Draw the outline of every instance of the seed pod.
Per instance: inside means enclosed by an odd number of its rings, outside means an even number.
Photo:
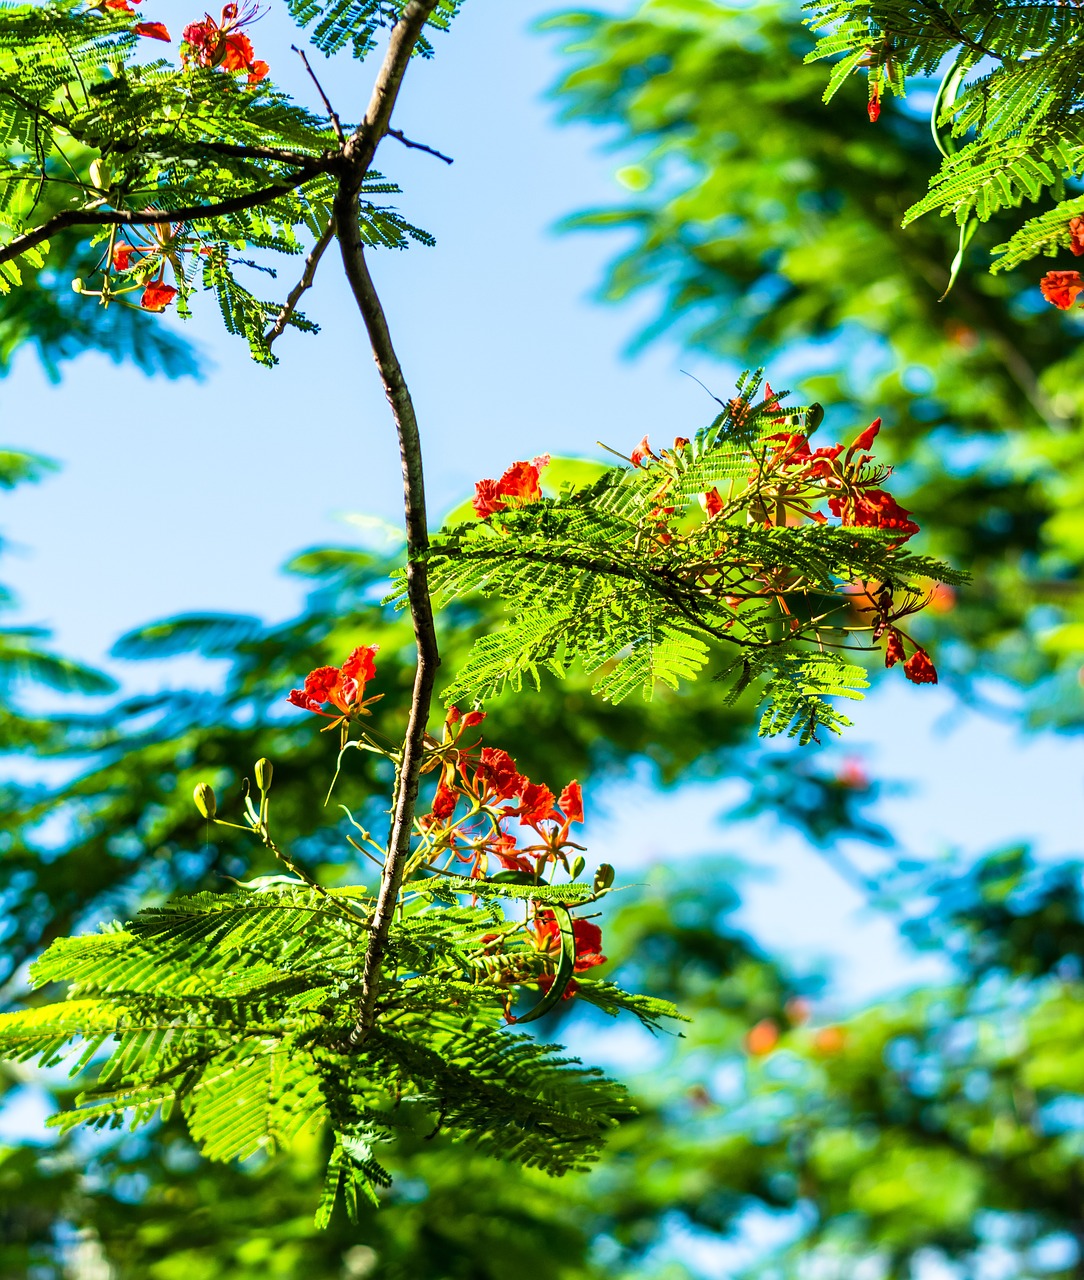
[[[808,407],[805,416],[805,424],[810,433],[816,430],[822,422],[824,417],[824,408],[819,402],[815,402]]]
[[[217,804],[214,791],[210,784],[204,782],[196,785],[193,794],[193,798],[197,808],[203,817],[209,820],[214,820],[217,810]]]
[[[262,758],[256,762],[254,769],[256,782],[262,794],[268,792],[271,786],[273,774],[273,764],[268,758]]]
[[[585,868],[585,860],[582,855],[578,855],[573,861],[570,868],[571,878],[576,881]]]
[[[607,863],[603,863],[598,868],[595,873],[593,886],[594,892],[598,893],[611,887],[614,881],[615,873],[613,866]]]

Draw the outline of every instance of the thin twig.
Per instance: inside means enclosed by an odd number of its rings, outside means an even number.
[[[291,46],[292,50],[299,55],[307,72],[324,104],[340,146],[345,142],[345,135],[341,125],[340,118],[331,105],[330,101],[319,80],[312,69],[304,51],[296,46]]]
[[[386,135],[394,138],[407,148],[419,150],[431,155],[450,165],[454,163],[453,159],[436,149],[425,144],[414,141],[406,137],[400,130],[389,128]]]
[[[133,226],[212,219],[261,205],[288,194],[329,168],[327,161],[314,160],[296,173],[273,185],[213,204],[184,206],[172,209],[122,210],[88,207],[60,212],[33,230],[17,237],[0,248],[0,263],[9,261],[68,227],[110,225]]]
[[[264,341],[269,351],[274,342],[284,331],[303,293],[312,286],[317,268],[324,253],[334,238],[335,222],[331,217],[325,230],[308,255],[301,278],[289,295],[274,323],[265,336]]]

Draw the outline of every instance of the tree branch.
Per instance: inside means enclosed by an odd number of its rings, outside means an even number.
[[[274,342],[284,331],[303,293],[312,286],[317,268],[324,253],[334,239],[335,231],[335,220],[331,217],[325,230],[310,252],[306,259],[304,270],[299,282],[290,293],[274,323],[265,336],[265,344],[269,350]]]
[[[382,962],[410,848],[427,725],[440,658],[429,590],[425,557],[429,546],[420,435],[412,400],[388,331],[386,318],[368,270],[356,218],[337,213],[344,267],[369,335],[375,359],[398,431],[403,479],[407,557],[407,596],[415,635],[417,666],[393,809],[387,854],[363,969],[362,994],[351,1042],[359,1046],[373,1025]]]
[[[400,130],[388,128],[387,136],[393,137],[406,147],[410,149],[417,149],[435,157],[450,165],[454,163],[453,158],[428,145],[414,141],[408,138]]]
[[[363,121],[342,149],[351,169],[342,176],[333,209],[345,272],[370,339],[372,350],[397,429],[402,467],[407,558],[407,596],[415,636],[417,664],[407,727],[397,776],[387,854],[363,967],[362,992],[350,1041],[355,1048],[364,1041],[375,1021],[382,963],[410,849],[427,724],[440,660],[428,583],[426,557],[429,547],[420,434],[413,403],[392,342],[386,318],[365,260],[358,218],[358,196],[364,176],[387,129],[405,71],[424,25],[439,0],[410,0],[392,33]]]
[[[155,225],[172,222],[183,222],[218,217],[252,208],[288,194],[327,169],[326,161],[315,161],[280,183],[213,204],[186,206],[168,210],[152,209],[141,211],[86,208],[62,211],[34,229],[0,247],[0,263],[9,261],[46,240],[55,233],[74,226],[131,225]]]

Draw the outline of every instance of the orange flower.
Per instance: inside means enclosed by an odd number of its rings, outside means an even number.
[[[936,669],[925,650],[919,648],[904,664],[904,673],[911,682],[918,684],[926,683],[937,684],[938,680]]]
[[[910,512],[901,507],[886,491],[871,488],[852,495],[829,498],[828,505],[833,514],[840,517],[844,526],[877,528],[898,531],[905,535],[904,540],[919,532],[919,525],[909,518]]]
[[[1076,256],[1084,255],[1084,217],[1077,215],[1069,221],[1070,243],[1070,250]]]
[[[780,1032],[776,1022],[768,1017],[760,1021],[749,1030],[745,1038],[745,1046],[748,1053],[754,1056],[764,1056],[772,1052],[780,1040]]]
[[[476,492],[472,504],[478,518],[484,518],[513,506],[520,506],[541,500],[540,474],[550,461],[549,455],[541,455],[530,462],[518,461],[508,468],[499,480],[483,479],[476,483]]]
[[[508,800],[516,798],[528,780],[516,770],[514,760],[501,748],[484,747],[480,754],[480,759],[476,772],[476,777],[496,798]]]
[[[828,1055],[837,1053],[846,1047],[847,1035],[845,1029],[835,1026],[827,1026],[817,1031],[813,1039],[813,1047],[818,1053]]]
[[[724,504],[717,487],[713,487],[710,491],[700,495],[700,503],[709,519],[718,515],[722,512]]]
[[[159,313],[164,311],[178,293],[176,288],[166,284],[160,279],[148,283],[143,292],[140,303],[141,307],[146,310]]]
[[[132,29],[134,34],[167,42],[171,42],[171,36],[164,24],[160,22],[136,23]]]
[[[293,689],[287,697],[291,704],[338,721],[356,714],[367,714],[366,705],[377,698],[364,699],[365,684],[376,676],[374,658],[379,646],[361,646],[353,650],[341,668],[326,666],[315,669],[307,676],[302,689]],[[327,703],[336,709],[336,713],[328,713],[321,709]]]
[[[633,467],[639,467],[644,458],[649,457],[654,459],[656,456],[650,446],[648,436],[645,435],[639,445],[632,450],[630,457]]]
[[[905,651],[902,638],[897,630],[889,629],[887,636],[885,651],[885,667],[890,668],[900,661],[905,660]]]
[[[1072,306],[1077,296],[1084,288],[1084,281],[1078,271],[1048,271],[1040,282],[1040,288],[1045,299],[1059,309],[1066,310]]]
[[[254,4],[240,12],[237,3],[228,3],[223,8],[219,24],[207,13],[203,21],[189,24],[183,31],[182,61],[187,62],[192,57],[200,67],[218,68],[231,73],[248,71],[248,84],[254,84],[267,75],[269,68],[266,62],[256,60],[250,39],[240,30],[258,15]]]
[[[132,254],[139,252],[133,246],[121,243],[114,246],[112,261],[112,265],[115,270],[123,272],[130,269]]]

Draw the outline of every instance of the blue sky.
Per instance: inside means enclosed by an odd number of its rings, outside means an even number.
[[[395,441],[362,329],[331,256],[305,308],[324,328],[318,338],[289,334],[279,343],[280,367],[270,373],[249,363],[244,344],[223,334],[213,302],[200,299],[187,330],[205,354],[205,379],[168,384],[90,356],[73,365],[60,386],[50,386],[27,353],[0,389],[6,445],[32,448],[63,462],[62,474],[4,500],[3,531],[16,544],[2,575],[20,592],[22,619],[51,626],[63,651],[102,664],[116,635],[152,618],[188,610],[221,609],[283,618],[299,603],[299,589],[278,567],[303,546],[354,538],[346,512],[398,517],[399,481]],[[462,500],[475,479],[540,452],[597,456],[599,438],[616,446],[693,432],[711,411],[703,392],[681,369],[724,389],[734,371],[660,343],[630,362],[621,352],[637,325],[637,310],[600,308],[589,297],[617,240],[554,234],[554,223],[573,210],[613,198],[620,157],[605,154],[596,132],[558,126],[546,92],[561,68],[552,41],[529,31],[551,3],[494,4],[471,0],[434,61],[412,66],[395,123],[407,133],[456,157],[453,167],[386,141],[378,164],[404,186],[403,213],[437,235],[437,247],[375,255],[373,268],[415,397],[426,443],[430,502],[434,515]],[[856,709],[849,751],[863,755],[877,775],[907,781],[911,789],[883,802],[881,813],[913,855],[932,856],[955,845],[977,852],[1011,839],[1033,837],[1047,855],[1072,853],[1079,825],[1084,746],[1063,738],[1024,739],[1010,728],[962,710],[950,689],[915,688],[898,679]],[[930,963],[905,959],[887,922],[869,915],[853,891],[799,841],[766,821],[725,831],[715,819],[734,794],[723,785],[661,796],[632,783],[596,800],[592,852],[630,870],[654,859],[704,852],[737,853],[773,876],[750,881],[744,917],[757,934],[803,963],[834,957],[840,1000],[863,998],[930,974]],[[278,82],[313,101],[290,43],[295,36],[277,4],[251,33]],[[372,72],[343,58],[317,68],[344,119],[361,113]],[[166,21],[176,36],[194,9],[178,0],[144,0],[144,18]],[[131,686],[190,677],[189,668],[114,669]],[[300,264],[287,263],[279,284],[284,294]],[[830,407],[827,430],[841,438],[852,423],[833,423]]]

